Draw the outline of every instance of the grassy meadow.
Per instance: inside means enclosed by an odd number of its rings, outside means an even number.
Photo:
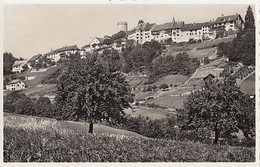
[[[138,136],[130,136],[115,134],[96,133],[92,135],[85,132],[66,127],[55,120],[35,117],[22,116],[13,114],[4,114],[4,162],[254,162],[255,148],[250,148],[213,145],[208,145],[199,143],[158,139],[151,139]]]

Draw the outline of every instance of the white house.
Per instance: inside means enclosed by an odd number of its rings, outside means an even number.
[[[6,89],[9,91],[14,91],[21,90],[25,89],[25,84],[19,79],[15,80],[13,80],[6,85]]]
[[[184,21],[179,21],[181,22],[175,22],[173,27],[172,30],[172,41],[174,42],[178,42],[176,43],[181,42],[182,42],[181,39],[181,29],[184,24]]]
[[[96,37],[89,43],[91,44],[89,44],[92,49],[98,49],[101,47],[98,45],[103,43],[103,38]]]
[[[21,73],[22,69],[23,71],[23,66],[26,65],[27,61],[28,60],[18,60],[20,61],[15,61],[15,62],[12,66],[12,72],[17,73]]]
[[[161,42],[163,39],[165,31],[164,33],[163,28],[164,30],[163,25],[164,24],[159,24],[161,25],[155,25],[151,31],[151,33],[153,37],[154,40]]]
[[[243,29],[244,27],[244,22],[240,14],[235,14],[237,15],[230,15],[226,16],[222,15],[222,17],[218,17],[214,23],[214,28],[219,27],[224,27],[226,31],[232,30],[234,31],[238,31],[239,29]]]
[[[151,29],[152,31],[152,29],[155,25],[155,23],[149,24],[151,23],[142,23],[138,24],[136,28],[135,27],[134,31],[130,31],[132,32],[128,34],[128,38],[126,39],[130,40],[132,39],[137,43],[142,44],[148,41],[149,42],[153,39]]]
[[[46,54],[46,56],[49,60],[50,59],[52,60],[50,61],[57,62],[61,59],[61,57],[66,55],[69,56],[70,54],[74,54],[79,50],[77,46],[78,45],[74,45],[70,46],[65,46],[61,48],[54,50],[53,50],[50,52]]]
[[[74,45],[70,46],[65,46],[56,50],[57,53],[61,56],[68,55],[69,57],[70,54],[74,54],[79,50],[77,46],[78,45]]]
[[[50,61],[57,62],[60,60],[60,55],[55,51],[51,50],[51,52],[47,53],[46,56],[49,60],[50,59],[52,60]]]

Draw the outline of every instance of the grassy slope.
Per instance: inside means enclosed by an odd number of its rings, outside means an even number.
[[[239,84],[238,86],[240,87],[241,91],[245,93],[250,95],[254,95],[255,93],[255,74],[254,74],[250,76]]]
[[[86,133],[70,131],[63,131],[55,129],[25,129],[5,126],[4,131],[4,162],[251,162],[255,161],[255,149],[253,148],[234,147],[226,146],[216,146],[201,144],[199,143],[164,140],[146,139],[134,137],[111,136],[105,135],[91,135]]]
[[[166,55],[171,55],[173,56],[181,52],[187,52],[190,56],[191,57],[195,57],[200,58],[208,56],[216,51],[216,47],[219,43],[224,42],[226,43],[231,41],[235,38],[233,37],[224,37],[226,38],[221,38],[213,40],[210,40],[204,41],[200,43],[188,44],[184,44],[184,46],[171,46],[169,49],[165,54]]]
[[[60,130],[70,130],[82,132],[88,132],[88,128],[89,124],[86,124],[86,125],[82,122],[66,122],[58,121],[54,119],[38,117],[33,116],[21,115],[16,114],[4,113],[4,125],[13,127],[28,128],[33,127],[43,129],[49,129],[56,128]],[[130,136],[141,137],[145,137],[136,133],[130,131],[109,127],[104,125],[94,124],[94,133],[99,134],[105,134]]]
[[[31,72],[29,71],[25,73],[21,74],[19,74],[19,76],[23,76],[27,77],[31,76],[35,76],[37,77],[33,80],[25,81],[25,84],[30,87],[31,86],[36,86],[40,84],[41,84],[42,80],[43,80],[49,75],[53,73],[58,69],[61,67],[59,66],[54,66],[56,67],[52,67],[48,68],[45,72]]]
[[[133,113],[131,109],[129,109],[125,110],[126,114],[128,114],[132,116],[133,117],[139,117],[139,115],[143,117],[150,117],[152,120],[157,119],[161,119],[166,118],[172,115],[174,115],[174,113],[172,112],[168,112],[160,108],[151,108],[139,106],[135,106],[137,107],[134,107],[134,111]]]
[[[37,95],[39,96],[43,96],[48,94],[49,95],[55,95],[56,88],[56,84],[44,84],[46,85],[41,85],[34,87],[30,87],[25,90],[24,89],[24,93],[28,96],[33,96]]]
[[[161,78],[156,82],[152,85],[157,85],[159,87],[161,84],[166,83],[168,85],[179,85],[184,83],[188,78],[187,76],[183,75],[168,75],[166,76]]]

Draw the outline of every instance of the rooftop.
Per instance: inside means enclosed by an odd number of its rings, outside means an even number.
[[[65,46],[56,50],[57,52],[61,52],[71,50],[78,50],[78,49],[77,45],[73,45],[71,46]]]
[[[238,17],[239,19],[239,16],[242,21],[243,22],[244,22],[241,16],[239,15],[241,14],[237,14],[235,15],[231,15],[219,17],[216,19],[215,23],[220,23],[229,22],[237,20]]]
[[[8,83],[8,85],[13,84],[17,84],[15,83],[23,82],[19,79],[15,79],[17,80],[13,80]]]
[[[12,65],[13,67],[22,65],[26,64],[27,60],[21,60],[17,61],[14,61],[16,62]]]

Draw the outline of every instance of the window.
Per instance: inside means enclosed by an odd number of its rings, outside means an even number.
[[[179,34],[176,35],[179,36]]]
[[[230,25],[230,27],[233,27],[233,25]]]
[[[194,34],[197,35],[197,33]]]

